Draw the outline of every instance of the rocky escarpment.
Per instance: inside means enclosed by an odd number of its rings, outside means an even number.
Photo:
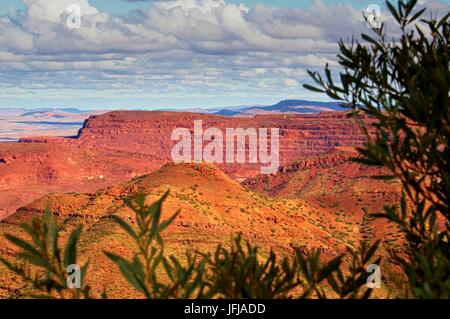
[[[32,200],[49,192],[62,191],[67,192],[85,190],[93,190],[151,172],[165,164],[172,162],[171,151],[176,142],[171,140],[172,131],[177,128],[186,128],[193,132],[194,120],[201,120],[204,131],[212,127],[219,128],[223,133],[228,128],[256,128],[278,128],[280,132],[280,165],[284,166],[303,158],[323,154],[336,147],[355,146],[361,145],[366,139],[356,122],[343,112],[334,112],[311,115],[262,115],[251,118],[235,118],[213,115],[189,113],[135,111],[119,111],[88,117],[77,136],[67,138],[61,137],[38,137],[21,139],[19,143],[0,143],[0,206],[3,210],[0,214],[0,218],[11,213],[16,209]],[[240,180],[259,174],[262,163],[248,164],[248,160],[242,164],[235,163],[218,165],[232,177]]]
[[[283,162],[287,163],[304,156],[316,155],[321,153],[325,153],[337,146],[352,146],[359,145],[365,141],[365,137],[356,123],[344,113],[311,115],[273,116],[257,116],[253,118],[235,118],[189,113],[180,114],[169,112],[112,112],[106,114],[89,118],[79,133],[79,141],[100,147],[115,148],[137,152],[146,152],[157,153],[162,157],[168,158],[173,143],[170,138],[173,130],[181,127],[193,130],[194,120],[202,120],[204,129],[215,127],[223,131],[227,128],[280,128],[281,148],[280,152]]]
[[[205,130],[211,127],[219,128],[224,134],[227,128],[256,128],[278,128],[280,132],[280,163],[284,165],[304,157],[325,154],[335,147],[346,146],[358,146],[365,142],[366,138],[355,121],[349,117],[347,113],[341,112],[324,113],[313,115],[264,115],[251,118],[237,118],[191,113],[156,112],[136,111],[118,111],[90,117],[84,124],[77,137],[73,138],[32,138],[22,139],[20,142],[67,144],[83,145],[90,148],[114,150],[133,153],[146,154],[165,162],[171,162],[171,150],[176,141],[171,140],[172,131],[177,128],[188,128],[193,134],[194,120],[202,120],[203,128]],[[225,171],[239,177],[246,177],[257,174],[259,165],[240,164],[238,165],[222,165]]]
[[[330,154],[326,156],[323,156],[308,158],[296,161],[280,167],[278,171],[281,173],[292,172],[313,167],[318,168],[329,168],[341,164],[348,162],[361,157],[358,153],[349,153],[341,152],[343,153],[332,154],[335,152],[330,152]]]
[[[242,184],[249,189],[269,195],[274,196],[279,195],[285,197],[294,197],[298,198],[315,197],[331,198],[335,195],[341,198],[343,202],[349,201],[346,192],[354,185],[358,184],[358,191],[354,191],[350,197],[363,202],[363,197],[370,193],[390,193],[380,202],[385,203],[392,199],[396,199],[398,194],[398,185],[385,182],[381,179],[374,179],[373,177],[388,175],[388,171],[381,167],[369,166],[356,161],[363,157],[353,148],[344,147],[342,148],[336,148],[325,154],[301,159],[280,167],[277,173],[272,175],[260,175],[246,179]]]
[[[353,148],[344,148],[344,151],[338,148],[334,148],[328,153],[323,155],[307,157],[287,164],[280,167],[277,173],[272,175],[266,175],[262,174],[248,178],[243,183],[243,185],[253,190],[258,191],[272,195],[276,194],[280,189],[284,189],[296,173],[304,171],[316,171],[321,170],[326,171],[342,164],[347,165],[351,163],[354,160],[361,157]]]

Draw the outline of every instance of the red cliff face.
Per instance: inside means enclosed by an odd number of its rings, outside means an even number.
[[[355,122],[344,113],[311,115],[300,116],[296,115],[286,116],[282,115],[262,116],[257,116],[253,118],[236,118],[188,113],[156,112],[113,112],[89,118],[79,133],[79,138],[75,142],[103,148],[124,150],[141,153],[150,153],[168,160],[173,142],[170,140],[172,129],[183,127],[193,129],[194,120],[202,120],[204,129],[211,127],[217,127],[223,131],[227,128],[279,128],[281,139],[281,152],[282,161],[286,163],[304,156],[316,155],[320,153],[324,153],[337,146],[350,146],[359,145],[365,141],[365,137]]]
[[[19,143],[0,143],[0,206],[3,210],[0,215],[7,215],[20,206],[50,191],[73,191],[97,189],[106,185],[129,179],[137,175],[148,173],[171,161],[171,150],[176,141],[171,140],[172,131],[176,128],[187,128],[193,130],[194,120],[202,120],[204,130],[211,127],[220,128],[224,133],[226,128],[280,128],[280,164],[285,165],[306,157],[326,153],[336,147],[361,145],[365,141],[365,137],[354,120],[345,113],[336,112],[313,115],[263,115],[252,118],[236,118],[190,113],[131,111],[118,111],[90,117],[85,123],[77,136],[72,138],[55,138],[43,137],[22,139]],[[260,164],[222,164],[221,168],[233,177],[242,178],[257,175],[260,171]]]
[[[359,146],[365,141],[365,137],[355,122],[344,113],[326,113],[315,115],[280,115],[258,116],[251,118],[236,118],[190,113],[127,111],[125,112],[112,112],[97,116],[92,116],[86,121],[77,138],[40,138],[24,139],[20,142],[82,145],[86,147],[97,149],[105,149],[132,153],[147,154],[162,161],[171,161],[170,155],[172,147],[177,141],[171,141],[171,132],[177,128],[187,128],[193,132],[193,124],[195,120],[202,120],[204,130],[211,127],[220,128],[224,133],[226,128],[280,128],[280,160],[282,165],[289,163],[301,158],[326,153],[335,147],[344,146]],[[223,168],[229,172],[233,172],[244,166],[248,172],[243,175],[255,174],[256,166],[248,165],[232,166]]]
[[[359,157],[360,157],[357,152],[352,152],[346,153],[344,152],[340,153],[336,150],[332,150],[327,156],[316,157],[299,160],[295,161],[279,168],[279,173],[294,172],[300,170],[314,167],[315,168],[327,168],[331,167],[348,162]]]

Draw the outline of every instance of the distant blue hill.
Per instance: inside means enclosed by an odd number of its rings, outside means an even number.
[[[69,113],[74,113],[76,114],[89,112],[91,110],[82,110],[75,108],[61,108],[57,110],[63,111]]]
[[[79,114],[89,112],[88,110],[82,110],[74,108],[40,108],[36,109],[28,110],[21,115],[22,117],[29,116],[33,116],[43,114],[50,112],[62,112],[75,114]],[[51,117],[58,118],[64,118],[65,116],[60,114],[56,114]]]
[[[260,106],[244,107],[238,110],[234,109],[222,109],[213,113],[216,114],[225,116],[248,115],[262,113],[266,112],[281,113],[296,113],[300,114],[311,113],[319,113],[325,111],[342,111],[346,110],[343,104],[338,102],[324,102],[301,100],[284,100],[273,105],[265,106]]]
[[[83,124],[83,122],[65,122],[47,121],[18,121],[14,123],[22,124],[41,125],[54,125],[59,126],[57,125],[64,126],[82,126]]]
[[[241,113],[241,111],[231,110],[223,109],[219,111],[214,113],[214,114],[226,116],[233,116]]]
[[[193,112],[209,114],[215,114],[225,116],[250,116],[258,114],[271,113],[276,113],[281,114],[285,113],[302,114],[311,114],[323,112],[340,111],[347,110],[340,102],[322,102],[297,99],[290,100],[284,100],[272,105],[234,106],[217,108],[201,109],[157,109],[161,111],[186,112]],[[40,108],[30,109],[8,108],[0,109],[0,114],[9,113],[19,113],[22,117],[33,116],[37,117],[41,114],[49,112],[56,112],[52,117],[55,119],[62,119],[66,117],[64,114],[58,114],[57,112],[62,112],[76,114],[91,112],[89,110],[85,110],[74,108]]]
[[[303,100],[285,100],[273,105],[272,106],[262,107],[262,109],[269,110],[277,110],[290,109],[293,107],[309,106],[330,108],[337,111],[342,111],[345,109],[342,104],[343,103],[335,102],[323,102]]]

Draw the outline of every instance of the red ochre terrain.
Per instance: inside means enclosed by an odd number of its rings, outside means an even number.
[[[47,193],[61,191],[68,192],[91,191],[150,172],[171,161],[171,149],[176,142],[171,141],[172,130],[176,128],[187,128],[192,129],[194,120],[202,120],[204,129],[211,127],[224,128],[280,128],[280,160],[283,165],[307,156],[323,154],[338,146],[352,146],[361,145],[365,139],[357,124],[344,113],[322,113],[318,115],[267,115],[250,118],[234,118],[212,115],[188,113],[133,111],[122,111],[89,117],[77,136],[72,138],[39,137],[21,139],[19,143],[0,143],[0,217],[9,215],[21,206]],[[227,164],[220,167],[233,178],[243,179],[259,174],[260,165],[252,164]]]
[[[165,232],[167,253],[182,258],[186,249],[210,253],[220,242],[226,244],[238,233],[267,252],[271,249],[282,255],[291,255],[296,248],[305,253],[318,248],[326,259],[343,252],[347,247],[355,247],[363,239],[371,240],[383,239],[380,254],[385,254],[386,248],[396,248],[401,242],[396,229],[386,223],[368,217],[371,207],[379,207],[382,201],[390,198],[383,195],[375,195],[380,202],[374,203],[372,192],[367,196],[362,196],[346,203],[335,203],[344,197],[334,196],[328,200],[321,200],[321,196],[283,198],[252,191],[235,180],[213,165],[205,164],[166,164],[159,170],[94,192],[49,194],[21,208],[14,214],[0,222],[0,232],[23,236],[23,232],[17,226],[35,216],[42,216],[47,206],[59,221],[62,240],[65,241],[68,235],[76,226],[84,225],[79,254],[82,262],[89,260],[91,271],[87,279],[98,297],[105,287],[110,297],[139,297],[123,280],[117,268],[102,254],[104,250],[130,257],[132,242],[110,218],[115,214],[133,222],[133,214],[124,204],[124,199],[143,193],[148,195],[148,203],[158,199],[165,191],[170,189],[170,194],[163,207],[163,220],[179,209],[182,213]],[[27,292],[17,278],[0,266],[0,297],[23,296]],[[370,179],[368,173],[347,184],[345,196],[352,192],[374,191],[374,186],[360,186]],[[0,255],[13,257],[15,253],[14,247],[4,239],[0,237]],[[387,286],[377,293],[387,297],[389,293]],[[392,265],[386,264],[383,269],[395,270]],[[322,172],[327,173],[326,168],[321,168]],[[392,185],[393,194],[396,186]]]
[[[63,239],[78,225],[83,225],[84,229],[80,250],[82,260],[90,260],[94,272],[87,278],[98,294],[105,288],[111,297],[135,297],[136,295],[121,278],[115,266],[102,255],[102,249],[130,256],[130,241],[111,220],[112,213],[131,219],[133,213],[124,207],[124,200],[140,193],[148,194],[148,201],[157,200],[167,189],[172,190],[162,211],[167,216],[181,208],[181,214],[165,234],[169,252],[181,257],[186,249],[209,251],[222,242],[229,242],[234,234],[239,233],[266,251],[273,249],[279,253],[290,255],[296,249],[306,252],[319,248],[326,258],[334,256],[349,247],[356,247],[361,240],[381,240],[380,254],[384,255],[388,249],[401,249],[402,239],[398,230],[384,220],[371,218],[370,213],[381,211],[384,205],[398,203],[400,186],[397,182],[372,178],[386,173],[381,170],[352,161],[359,156],[353,148],[364,143],[365,137],[355,122],[344,113],[324,113],[316,115],[267,115],[250,118],[236,118],[188,113],[150,112],[113,112],[89,118],[75,138],[27,138],[18,143],[0,143],[0,205],[3,209],[4,220],[0,222],[0,234],[9,233],[20,234],[19,224],[43,213],[47,206],[59,220]],[[172,164],[170,157],[171,148],[176,142],[170,141],[173,128],[182,127],[192,129],[193,121],[203,119],[203,128],[280,128],[280,158],[282,165],[277,174],[259,176],[259,166],[246,164],[221,165],[199,164]],[[0,266],[0,297],[20,296],[26,293],[16,278]],[[0,242],[0,256],[14,256],[14,248],[1,237]],[[392,286],[391,280],[384,280],[388,285],[376,294],[390,297]],[[395,265],[383,265],[388,272],[396,272]]]
[[[353,146],[360,145],[365,141],[365,137],[353,119],[348,118],[348,114],[338,112],[322,113],[318,115],[262,115],[251,118],[237,118],[191,113],[156,112],[136,111],[127,111],[125,112],[112,112],[97,116],[92,116],[88,119],[76,138],[23,138],[20,142],[74,145],[81,145],[86,148],[94,148],[99,151],[110,150],[149,155],[162,161],[171,162],[170,152],[174,144],[171,140],[172,131],[176,128],[189,128],[192,132],[194,120],[202,120],[204,129],[211,127],[219,128],[224,132],[226,128],[280,128],[281,145],[280,150],[282,163],[288,163],[301,157],[322,154],[337,146]],[[241,176],[246,178],[250,174],[258,171],[255,166]],[[228,173],[234,173],[235,166],[224,168]]]

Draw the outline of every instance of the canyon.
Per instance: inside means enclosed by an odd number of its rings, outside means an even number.
[[[111,218],[114,214],[133,222],[133,213],[127,208],[124,201],[144,193],[150,203],[170,189],[170,194],[164,204],[163,215],[168,216],[178,210],[182,212],[165,233],[168,252],[181,258],[186,249],[210,253],[219,243],[227,243],[237,234],[257,245],[265,252],[271,250],[284,255],[291,255],[296,250],[306,253],[319,249],[325,258],[331,258],[349,248],[356,248],[360,241],[381,240],[380,254],[385,256],[390,249],[401,249],[403,240],[399,230],[384,220],[371,218],[371,213],[380,212],[385,204],[393,204],[399,201],[400,187],[399,182],[376,179],[386,173],[381,168],[369,167],[356,161],[360,156],[354,148],[364,144],[366,137],[354,119],[344,112],[325,112],[317,114],[267,115],[240,118],[206,114],[138,111],[117,111],[88,117],[75,137],[23,137],[16,143],[0,143],[0,234],[24,235],[19,225],[43,214],[46,209],[50,210],[61,226],[61,237],[64,242],[72,230],[82,224],[84,230],[80,245],[80,256],[83,262],[89,260],[95,270],[87,279],[98,296],[105,288],[109,296],[121,298],[140,297],[123,280],[118,269],[100,252],[106,250],[124,256],[130,256],[130,243]],[[228,128],[278,128],[280,135],[279,155],[281,166],[274,174],[260,174],[259,165],[250,163],[213,164],[201,163],[172,163],[171,150],[176,141],[171,140],[173,130],[181,127],[193,131],[194,121],[202,120],[204,129],[214,127],[224,131]],[[0,265],[0,297],[22,296],[27,294],[18,279]],[[0,240],[0,256],[14,256],[16,249],[2,236]],[[395,274],[396,266],[388,263],[384,267]],[[389,289],[379,291],[380,296],[389,295]],[[388,279],[384,279],[389,287],[393,285]],[[364,118],[365,123],[370,124],[370,119]]]
[[[194,120],[202,120],[205,128],[214,127],[224,130],[228,128],[278,128],[280,132],[280,164],[285,165],[302,158],[326,153],[336,147],[359,146],[363,144],[366,138],[354,119],[344,112],[327,112],[316,114],[292,115],[260,115],[250,118],[242,118],[193,113],[158,112],[146,111],[117,111],[89,117],[75,137],[29,137],[21,138],[18,143],[0,143],[0,218],[10,215],[18,208],[45,194],[53,192],[67,192],[92,191],[151,172],[172,161],[171,150],[175,143],[171,138],[172,131],[177,128],[186,127],[193,131]],[[242,181],[259,173],[259,165],[250,163],[242,164],[233,163],[217,165],[235,180]]]

